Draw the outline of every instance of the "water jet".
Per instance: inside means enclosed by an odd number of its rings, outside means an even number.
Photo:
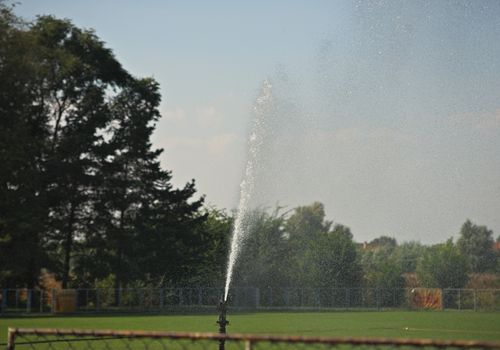
[[[237,213],[233,227],[227,266],[226,278],[224,294],[218,306],[219,316],[218,322],[220,334],[226,334],[226,327],[229,323],[226,319],[227,305],[229,297],[229,289],[231,284],[235,266],[249,230],[248,229],[248,215],[254,190],[254,185],[257,169],[259,165],[260,155],[261,150],[266,134],[266,117],[270,114],[273,109],[273,103],[272,84],[266,79],[262,85],[261,92],[255,102],[254,109],[254,116],[252,130],[248,142],[249,151],[243,179],[240,185],[240,198]],[[225,343],[225,339],[221,339],[219,343],[219,350],[224,350]]]

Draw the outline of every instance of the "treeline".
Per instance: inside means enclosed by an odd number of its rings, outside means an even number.
[[[261,210],[254,211],[249,219],[252,223],[251,230],[241,258],[238,264],[235,285],[261,287],[325,287],[342,288],[347,287],[394,288],[415,287],[464,288],[470,281],[470,277],[488,276],[492,278],[480,287],[499,287],[500,280],[494,277],[500,272],[500,252],[493,238],[493,232],[486,227],[477,225],[468,220],[462,226],[455,244],[451,238],[444,243],[428,246],[415,242],[398,243],[395,238],[384,236],[378,237],[370,242],[356,243],[348,227],[325,220],[325,212],[321,202],[296,208],[286,216],[276,209],[272,214]]]
[[[159,160],[162,150],[152,148],[151,136],[160,117],[159,106],[161,98],[157,82],[150,78],[137,78],[124,69],[110,50],[92,31],[75,27],[70,21],[44,16],[28,23],[15,16],[11,8],[0,0],[0,287],[41,287],[41,276],[54,275],[64,288],[105,286],[119,288],[128,287],[180,285],[223,285],[233,216],[221,210],[204,207],[204,196],[197,196],[194,180],[179,189],[172,188],[170,172],[161,167]],[[429,247],[414,242],[399,244],[392,238],[381,237],[367,244],[355,243],[349,227],[327,221],[322,203],[314,203],[284,214],[279,207],[272,212],[256,208],[248,218],[251,231],[236,269],[235,284],[262,287],[277,286],[354,287],[359,286],[400,287],[405,283],[405,274],[414,274],[421,285],[441,287],[463,287],[471,272],[499,272],[498,253],[493,248],[493,231],[467,221],[462,228],[459,240]]]

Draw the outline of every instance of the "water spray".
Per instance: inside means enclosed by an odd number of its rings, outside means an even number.
[[[227,301],[229,290],[231,283],[235,265],[240,253],[248,232],[248,222],[246,222],[251,200],[254,190],[254,184],[258,166],[259,166],[261,149],[266,135],[266,117],[273,109],[273,101],[272,86],[269,81],[265,80],[262,85],[261,92],[255,103],[254,110],[254,119],[252,129],[248,143],[249,148],[248,153],[248,157],[245,169],[244,178],[240,185],[240,198],[233,229],[227,266],[226,279],[223,302]]]
[[[254,184],[262,146],[266,135],[266,123],[265,118],[273,109],[273,100],[272,87],[269,81],[263,81],[261,92],[255,103],[254,110],[254,121],[251,134],[249,138],[249,150],[247,163],[245,169],[244,178],[240,185],[240,199],[233,229],[227,266],[226,281],[224,290],[224,294],[218,306],[219,316],[218,321],[220,334],[226,334],[226,327],[229,323],[226,318],[227,306],[230,287],[236,262],[237,261],[248,232],[248,224],[247,219],[250,203],[254,190]],[[219,339],[219,350],[224,350],[225,346],[225,338]]]

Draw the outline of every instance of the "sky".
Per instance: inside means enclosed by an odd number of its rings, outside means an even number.
[[[153,146],[165,149],[161,159],[164,168],[172,170],[174,186],[181,186],[194,177],[199,193],[205,195],[207,204],[230,210],[237,207],[248,153],[247,141],[256,112],[254,107],[264,81],[272,85],[273,105],[266,110],[265,129],[251,204],[271,209],[278,205],[286,210],[317,201],[324,203],[328,219],[349,226],[356,241],[368,241],[381,235],[393,236],[399,241],[419,240],[428,243],[441,242],[450,237],[456,237],[466,219],[489,227],[497,238],[500,233],[500,3],[496,1],[250,1],[215,1],[21,0],[15,12],[29,20],[42,13],[71,19],[77,26],[94,29],[128,71],[137,76],[153,76],[161,85],[163,99],[161,107],[162,118],[153,137]]]

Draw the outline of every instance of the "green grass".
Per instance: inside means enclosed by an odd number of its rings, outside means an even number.
[[[230,322],[227,332],[238,333],[319,336],[386,337],[397,338],[467,339],[500,341],[500,313],[446,311],[442,312],[425,312],[395,311],[373,312],[341,311],[337,312],[289,312],[229,313],[228,318]],[[214,315],[153,315],[149,316],[139,315],[113,316],[100,315],[96,316],[40,317],[0,318],[0,343],[6,343],[7,327],[77,328],[98,329],[122,329],[178,331],[217,332],[216,320],[217,316],[214,311]]]

